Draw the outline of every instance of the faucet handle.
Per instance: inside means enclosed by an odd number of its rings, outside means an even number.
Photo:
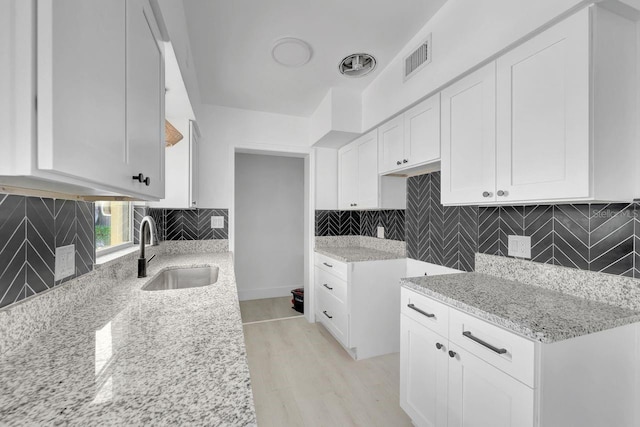
[[[149,264],[151,261],[152,260],[155,258],[156,254],[154,254],[147,260],[147,264]]]

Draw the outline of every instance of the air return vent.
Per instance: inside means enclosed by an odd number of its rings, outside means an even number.
[[[416,49],[405,58],[404,77],[405,81],[414,75],[431,62],[432,56],[432,48],[431,35],[430,33],[426,40]]]

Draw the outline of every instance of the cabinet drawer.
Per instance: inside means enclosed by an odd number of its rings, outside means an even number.
[[[325,271],[319,267],[315,267],[315,284],[319,292],[325,292],[337,298],[342,303],[346,305],[347,303],[347,282],[338,278],[338,277]]]
[[[532,341],[484,321],[452,308],[449,312],[449,340],[477,356],[492,365],[529,386],[534,388],[535,348],[535,343]]]
[[[347,307],[335,297],[324,291],[318,289],[316,293],[317,307],[317,318],[334,336],[340,342],[347,347],[349,347],[348,326],[348,320]]]
[[[405,288],[401,288],[401,313],[425,326],[444,337],[447,337],[448,331],[448,314],[449,308],[445,305],[411,290]]]
[[[323,270],[332,274],[345,281],[348,281],[347,274],[347,264],[336,260],[327,256],[315,252],[315,265]]]

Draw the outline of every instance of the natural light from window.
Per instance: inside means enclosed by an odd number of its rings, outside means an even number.
[[[95,202],[95,212],[94,216],[95,224],[95,243],[97,252],[115,248],[123,245],[132,243],[132,207],[130,202],[108,201]]]

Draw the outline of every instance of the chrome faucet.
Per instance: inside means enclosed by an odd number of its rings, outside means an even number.
[[[142,217],[140,224],[139,234],[140,252],[138,263],[138,278],[143,278],[147,276],[147,264],[156,256],[154,255],[148,260],[146,259],[145,254],[146,239],[147,231],[149,232],[150,238],[149,244],[156,247],[159,243],[157,237],[157,231],[155,222],[153,218],[149,216]]]

